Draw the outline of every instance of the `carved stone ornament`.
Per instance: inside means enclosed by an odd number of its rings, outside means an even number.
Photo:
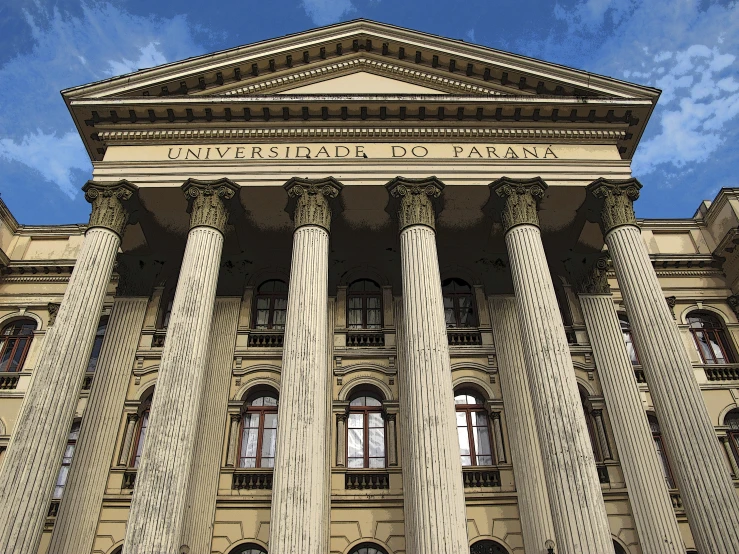
[[[604,235],[622,225],[636,225],[636,220],[633,208],[633,202],[639,198],[639,190],[642,186],[637,179],[617,180],[607,180],[601,178],[590,184],[587,188],[595,198],[603,201],[601,212],[601,223]]]
[[[434,201],[440,197],[445,185],[434,176],[426,178],[418,179],[412,179],[397,177],[388,183],[386,187],[392,197],[398,200],[397,213],[400,231],[410,226],[417,225],[424,225],[435,229],[435,223],[436,207]]]
[[[730,307],[737,317],[738,319],[739,317],[739,296],[735,295],[734,295],[727,297],[727,301]]]
[[[669,308],[672,315],[673,319],[676,319],[676,317],[674,309],[676,305],[676,297],[674,296],[668,296],[670,297],[665,297],[666,302]]]
[[[501,219],[505,233],[515,226],[528,224],[539,227],[538,210],[538,205],[548,185],[540,178],[524,179],[519,180],[503,177],[490,184],[491,190],[499,197],[504,199],[504,204],[501,213]]]
[[[48,327],[50,327],[54,324],[60,307],[60,303],[48,303],[47,308],[49,316],[48,319]]]
[[[292,210],[296,230],[303,226],[312,225],[319,226],[330,232],[332,212],[330,200],[336,198],[343,187],[339,182],[332,178],[328,178],[316,180],[302,179],[296,177],[289,180],[284,186],[290,200],[288,210]]]
[[[579,281],[579,289],[581,293],[588,294],[610,294],[610,286],[607,279],[608,265],[608,258],[605,256],[601,256],[588,268],[584,272]]]
[[[85,199],[92,204],[92,210],[89,221],[89,228],[100,227],[106,228],[121,236],[129,218],[129,213],[124,205],[126,201],[130,200],[137,190],[136,186],[124,180],[108,183],[89,181],[81,188],[85,194]]]
[[[234,197],[240,187],[228,179],[223,178],[215,181],[202,181],[190,179],[183,184],[182,189],[189,203],[190,223],[190,228],[205,226],[213,228],[223,233],[229,217],[229,213],[226,202]]]

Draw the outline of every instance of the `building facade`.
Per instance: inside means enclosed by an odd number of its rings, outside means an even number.
[[[636,220],[633,209],[641,184],[631,176],[630,162],[659,95],[657,90],[436,36],[359,20],[178,62],[62,92],[94,165],[94,178],[83,187],[92,212],[87,225],[23,226],[0,204],[0,552],[19,554],[443,554],[569,554],[736,553],[739,543],[739,189],[725,189],[687,220]]]

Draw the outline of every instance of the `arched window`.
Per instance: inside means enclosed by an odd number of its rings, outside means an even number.
[[[615,554],[627,554],[626,550],[617,542],[614,539],[613,543]]]
[[[635,365],[639,365],[640,363],[633,339],[630,322],[625,314],[619,313],[618,316],[627,351],[632,364]]]
[[[73,457],[79,435],[80,427],[80,422],[75,422],[72,426],[62,461],[62,465],[59,472],[52,498],[56,500],[61,499],[63,494]]]
[[[350,554],[387,554],[386,550],[379,546],[375,544],[369,543],[363,543],[351,549]]]
[[[669,462],[667,454],[662,437],[659,423],[656,417],[650,414],[648,416],[648,420],[655,444],[655,446],[663,471],[668,487],[668,488],[672,489],[676,488]]]
[[[442,286],[445,314],[445,318],[447,327],[472,327],[476,325],[474,310],[473,292],[471,286],[466,282],[460,279],[454,278],[443,280]]]
[[[738,465],[739,465],[739,408],[735,408],[726,415],[724,419],[724,424],[729,428],[727,434],[732,451]]]
[[[610,459],[610,454],[605,445],[602,445],[598,435],[596,427],[600,422],[596,422],[595,410],[593,410],[588,393],[582,386],[578,385],[582,407],[587,426],[592,449],[594,456],[596,462],[601,463],[606,459]]]
[[[258,287],[255,300],[255,312],[254,323],[256,329],[284,329],[286,316],[288,288],[287,284],[281,280],[269,280],[264,282]]]
[[[493,465],[493,459],[491,437],[488,413],[485,411],[483,399],[471,391],[462,391],[455,394],[455,402],[458,436],[462,466],[486,466]]]
[[[704,364],[720,364],[733,363],[733,357],[731,353],[723,326],[718,317],[711,313],[700,311],[694,311],[688,315],[687,320],[697,348]]]
[[[27,318],[14,320],[4,327],[0,336],[0,372],[14,372],[21,371],[31,344],[33,337],[33,333],[36,328],[36,323],[33,319]]]
[[[140,463],[147,431],[149,423],[152,394],[141,405],[137,431],[136,435],[135,446],[130,464],[131,467],[138,468]]]
[[[278,418],[278,400],[276,395],[270,393],[257,396],[248,401],[242,420],[242,428],[239,461],[239,468],[273,468],[274,464]]]
[[[381,401],[373,395],[363,394],[354,398],[350,401],[347,428],[347,468],[382,468],[386,467],[385,423],[383,417]]]
[[[107,328],[109,317],[104,315],[100,320],[95,337],[92,351],[86,372],[94,372],[98,361],[103,341]]]
[[[375,281],[365,279],[355,281],[349,285],[347,292],[347,327],[350,329],[380,329],[382,326],[382,301],[381,288]]]
[[[474,543],[470,548],[470,554],[508,554],[507,550],[503,546],[496,542],[492,540],[484,540]]]
[[[267,551],[262,547],[256,544],[249,543],[238,546],[228,554],[267,554]]]
[[[123,546],[120,546],[116,548],[111,554],[122,554],[123,550]]]

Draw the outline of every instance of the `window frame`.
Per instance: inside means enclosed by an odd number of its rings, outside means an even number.
[[[624,339],[625,346],[632,365],[641,365],[641,363],[634,339],[631,324],[626,313],[620,312],[616,315],[618,315],[622,335]],[[628,329],[623,328],[625,323]]]
[[[731,453],[733,455],[737,465],[739,465],[739,408],[734,408],[727,413],[724,418],[724,425],[728,428],[726,432],[730,447]],[[736,423],[734,423],[734,414],[736,414]],[[739,474],[735,477],[739,480]]]
[[[364,542],[357,545],[350,550],[348,554],[359,554],[360,549],[364,548],[369,549],[369,548],[374,549],[375,553],[373,554],[387,554],[387,550],[381,546],[374,543]]]
[[[91,353],[86,370],[86,373],[94,373],[97,367],[99,360],[103,342],[110,322],[110,318],[109,315],[102,315],[99,321],[95,336]],[[103,329],[101,334],[101,328]]]
[[[254,296],[252,321],[254,329],[258,331],[284,331],[285,323],[275,326],[274,319],[275,311],[275,300],[284,298],[285,302],[285,310],[276,310],[287,312],[288,287],[288,283],[281,279],[269,279],[264,281],[256,288]],[[266,326],[259,326],[258,321],[259,311],[265,311],[258,308],[259,299],[265,298],[269,300],[268,308],[266,309],[268,313],[268,321]],[[259,291],[262,287],[271,282],[275,282],[282,283],[285,287],[285,291]]]
[[[656,451],[663,468],[663,473],[669,490],[677,489],[677,487],[666,447],[663,439],[659,422],[655,415],[651,414],[647,414],[650,429],[655,446]],[[655,426],[651,425],[654,420]]]
[[[68,480],[70,471],[79,437],[81,426],[81,421],[74,421],[70,430],[61,465],[58,473],[57,478],[52,496],[52,500],[58,501],[62,499]],[[64,468],[67,468],[67,472],[64,476],[63,482],[60,484],[61,475]],[[71,452],[69,456],[66,456],[67,450],[71,446]],[[59,493],[56,492],[60,489]]]
[[[239,426],[239,439],[237,455],[238,456],[237,465],[238,469],[274,469],[275,456],[271,457],[274,465],[268,466],[262,466],[262,453],[264,434],[265,414],[275,414],[277,420],[275,428],[275,436],[279,425],[279,397],[275,392],[269,391],[265,391],[253,395],[247,402],[252,402],[257,399],[267,397],[275,399],[276,403],[274,406],[259,406],[247,405],[242,411]],[[255,461],[255,466],[246,466],[242,465],[242,460],[247,459],[252,459],[252,457],[243,457],[242,454],[244,443],[245,420],[248,414],[259,414],[259,420],[257,428],[257,441]]]
[[[703,364],[708,365],[722,365],[734,363],[734,356],[729,344],[729,339],[722,321],[716,314],[703,310],[694,310],[687,314],[686,321]],[[723,362],[718,362],[712,347],[710,349],[710,359],[707,359],[698,336],[701,333],[705,335],[710,344],[716,343],[721,351]],[[697,319],[701,318],[701,327],[694,327],[691,319]],[[711,327],[706,327],[706,322],[712,323]]]
[[[378,395],[374,393],[365,391],[356,394],[351,397],[347,411],[347,420],[345,432],[345,444],[346,466],[348,470],[359,470],[386,469],[388,466],[388,449],[387,424],[384,405],[382,398]],[[363,419],[362,433],[363,447],[362,467],[350,467],[350,460],[359,459],[358,457],[350,457],[349,445],[350,419],[351,414],[361,414]],[[374,467],[370,466],[370,459],[380,459],[380,457],[369,455],[370,445],[370,429],[376,429],[379,427],[369,427],[369,415],[373,413],[379,414],[383,423],[382,427],[383,435],[383,465],[380,467]],[[356,405],[352,406],[350,402],[363,397],[369,397],[379,402],[379,405]]]
[[[34,338],[34,333],[37,329],[37,322],[31,318],[25,317],[14,319],[3,326],[0,335],[0,340],[3,342],[0,346],[0,360],[2,360],[5,356],[6,352],[10,351],[7,361],[8,368],[0,369],[0,372],[9,373],[18,373],[22,371]],[[22,330],[24,326],[28,325],[32,327],[30,334],[6,334],[5,332],[10,326],[20,325],[19,330]],[[15,357],[20,342],[23,342],[21,354],[14,369],[8,369]],[[3,363],[0,361],[0,368]]]
[[[477,307],[476,307],[474,290],[473,286],[468,283],[463,279],[455,277],[451,277],[442,281],[441,285],[445,316],[445,322],[447,309],[451,309],[454,316],[455,321],[454,325],[446,324],[447,329],[462,329],[475,328],[477,325]],[[465,325],[461,325],[462,317],[462,313],[459,304],[459,299],[463,297],[469,297],[470,305],[469,323]],[[469,292],[462,292],[444,291],[445,287],[452,284],[469,287]],[[445,301],[447,298],[451,300],[452,304],[451,308],[447,308]]]
[[[485,406],[485,401],[483,397],[475,391],[461,389],[454,392],[455,406],[455,423],[457,422],[456,417],[456,413],[465,413],[467,436],[469,451],[470,465],[462,464],[463,468],[472,467],[495,467],[497,459],[489,413]],[[476,451],[474,429],[482,426],[472,424],[472,413],[484,413],[488,436],[491,464],[479,464],[477,460],[478,455]],[[462,395],[471,396],[480,400],[480,404],[456,404],[456,398]],[[456,425],[457,431],[457,439],[459,442],[459,425]],[[460,460],[464,456],[460,452]]]
[[[383,309],[382,287],[376,282],[370,279],[359,279],[354,281],[347,287],[346,306],[346,321],[347,329],[352,330],[381,330],[384,324]],[[367,306],[369,298],[375,298],[378,300],[379,322],[376,327],[368,327],[368,312],[372,309]],[[368,282],[377,287],[377,291],[351,291],[352,286],[363,282]],[[353,326],[349,323],[350,319],[350,311],[357,310],[361,311],[361,323],[359,327]],[[351,300],[355,298],[361,298],[361,308],[351,308]]]
[[[139,414],[139,419],[136,428],[135,440],[131,449],[131,453],[129,463],[129,467],[133,469],[138,469],[143,454],[144,444],[141,440],[141,435],[143,430],[145,440],[149,425],[152,398],[150,395],[142,404]]]

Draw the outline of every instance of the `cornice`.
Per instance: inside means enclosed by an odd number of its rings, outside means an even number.
[[[0,219],[7,224],[11,232],[14,233],[17,231],[20,226],[19,224],[5,203],[0,198]]]
[[[42,225],[20,225],[16,233],[21,236],[32,236],[36,238],[58,238],[59,235],[70,236],[80,236],[84,235],[87,229],[87,224],[67,224],[63,225],[44,226]]]
[[[306,81],[312,81],[332,76],[336,73],[351,73],[366,70],[370,72],[408,80],[421,84],[425,84],[443,91],[467,94],[502,95],[506,93],[487,87],[440,75],[405,67],[389,62],[360,57],[350,60],[337,62],[276,78],[270,79],[223,92],[225,96],[238,95],[249,95],[269,91],[278,91],[298,85]]]
[[[433,140],[437,139],[458,138],[474,140],[485,139],[499,139],[507,141],[539,141],[564,140],[578,142],[616,143],[626,138],[626,130],[508,128],[444,127],[359,127],[355,128],[341,127],[284,127],[282,128],[224,128],[202,129],[158,129],[146,130],[102,131],[98,133],[99,140],[105,143],[171,142],[184,143],[221,139],[271,140],[277,138],[302,138],[313,139],[334,138],[379,139],[377,140],[412,138]]]

